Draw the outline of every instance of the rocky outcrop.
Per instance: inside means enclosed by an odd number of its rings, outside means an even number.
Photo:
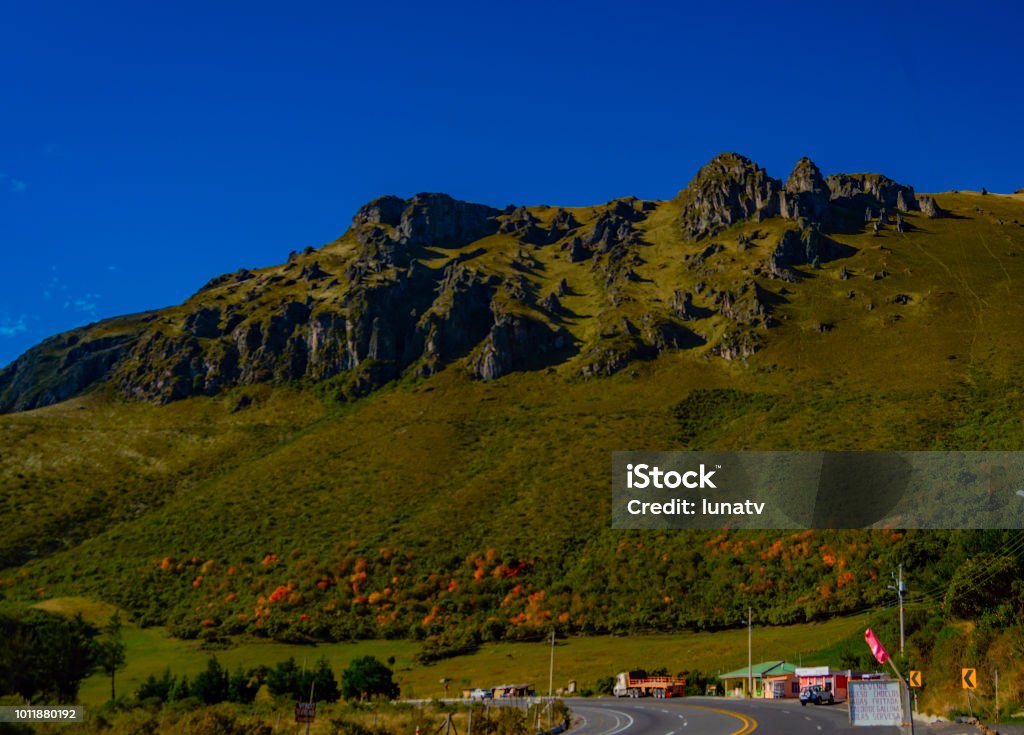
[[[748,219],[759,221],[778,214],[780,182],[750,160],[736,153],[722,153],[704,166],[677,198],[682,207],[680,224],[685,238],[698,240],[712,235],[733,224]]]
[[[605,323],[600,332],[600,339],[588,347],[581,355],[579,373],[582,378],[606,377],[619,372],[633,361],[653,359],[666,350],[689,349],[705,344],[705,339],[666,315],[647,313],[642,316],[639,327],[626,317],[615,322]],[[599,318],[607,320],[610,315],[606,314]]]
[[[761,287],[755,281],[745,281],[735,292],[731,291],[720,292],[715,299],[723,316],[741,326],[770,328],[776,324],[771,312],[773,303],[777,298]]]
[[[221,275],[214,278],[207,282],[197,293],[202,293],[224,285],[240,283],[255,277],[253,273],[247,269],[243,268],[233,273]]]
[[[562,305],[556,293],[551,292],[540,301],[540,305],[544,310],[553,315],[559,314],[562,310]]]
[[[583,261],[593,256],[593,251],[585,245],[581,237],[577,236],[562,246],[566,253],[570,263],[575,263]]]
[[[664,318],[648,312],[642,316],[640,332],[643,342],[653,350],[656,355],[666,350],[690,349],[704,344],[705,340],[694,332],[670,319]]]
[[[874,204],[876,209],[882,207],[892,210],[897,209],[901,201],[907,209],[917,209],[917,200],[912,187],[900,184],[880,174],[861,173],[859,174],[832,174],[825,179],[832,200],[850,200],[862,208],[866,204]]]
[[[818,227],[809,226],[798,230],[787,230],[780,239],[775,249],[770,257],[776,267],[787,268],[798,265],[819,264],[850,255],[854,252],[853,248],[839,243],[823,234]]]
[[[934,197],[923,195],[917,198],[918,207],[925,216],[931,219],[942,217],[944,213],[937,203]]]
[[[550,234],[539,226],[540,220],[524,207],[513,207],[503,216],[498,231],[504,234],[511,234],[524,243],[533,244],[542,244],[547,242]]]
[[[639,241],[639,235],[633,224],[636,220],[632,218],[633,210],[626,207],[622,208],[618,207],[614,210],[604,212],[597,219],[591,232],[583,240],[583,244],[590,250],[602,253],[607,253],[618,247],[634,244]]]
[[[780,215],[786,218],[796,220],[802,218],[817,222],[821,221],[830,203],[831,195],[829,187],[817,166],[809,158],[803,157],[797,163],[786,182],[780,195]]]
[[[557,239],[574,229],[580,226],[580,224],[573,214],[567,210],[563,209],[559,209],[556,213],[552,220],[552,233],[558,233]]]
[[[571,338],[564,330],[553,329],[542,321],[523,314],[502,314],[497,316],[486,338],[470,359],[470,371],[473,376],[482,380],[493,380],[515,371],[540,367],[549,362],[551,356],[569,346]]]
[[[353,219],[353,227],[357,233],[369,233],[374,232],[385,235],[405,245],[447,247],[460,247],[497,231],[498,225],[495,217],[499,214],[499,210],[483,205],[456,200],[446,194],[432,193],[420,193],[407,201],[391,195],[376,199],[361,208]]]
[[[696,306],[693,301],[692,293],[675,290],[670,301],[670,307],[675,315],[683,321],[691,321],[706,318],[712,315],[713,311],[707,308]]]
[[[138,339],[144,324],[152,317],[144,315],[130,320],[112,320],[51,337],[28,351],[0,372],[0,413],[23,411],[58,403],[85,392],[108,377],[113,367],[124,359]]]
[[[733,331],[725,334],[712,349],[713,353],[725,360],[730,361],[747,358],[752,356],[762,348],[762,339],[755,333],[748,331]]]
[[[416,328],[416,346],[422,344],[416,374],[421,377],[435,373],[446,364],[465,355],[475,345],[487,335],[493,324],[492,304],[495,292],[501,282],[497,277],[484,275],[461,265],[449,266],[437,290],[437,298],[424,315],[420,318]]]
[[[613,339],[605,338],[589,347],[581,357],[580,376],[584,378],[606,377],[614,374],[625,368],[630,362],[640,359],[649,359],[656,355],[656,351],[636,336],[625,334]]]
[[[494,233],[498,227],[495,218],[499,211],[487,206],[460,201],[444,194],[420,194],[407,201],[398,226],[400,237],[404,244],[458,248]]]

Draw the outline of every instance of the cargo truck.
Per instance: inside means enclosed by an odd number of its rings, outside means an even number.
[[[650,676],[643,670],[634,670],[617,674],[613,694],[617,697],[630,697],[634,698],[650,696],[657,698],[683,697],[686,683],[686,678],[666,676]]]

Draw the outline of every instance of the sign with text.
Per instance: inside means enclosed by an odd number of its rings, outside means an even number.
[[[910,720],[904,718],[904,709],[900,682],[896,680],[872,680],[870,681],[851,681],[848,688],[850,721],[853,726],[902,726]]]
[[[316,712],[316,703],[297,703],[295,710],[295,720],[297,723],[312,722],[315,720]]]

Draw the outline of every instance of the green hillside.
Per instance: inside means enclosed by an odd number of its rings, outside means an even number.
[[[400,225],[384,199],[366,206],[347,235],[320,249],[293,255],[286,265],[216,280],[182,306],[101,324],[52,339],[0,374],[0,390],[7,409],[36,408],[0,416],[0,589],[9,607],[72,594],[116,602],[143,625],[164,625],[183,638],[246,635],[283,641],[427,638],[436,657],[471,650],[482,642],[533,637],[553,626],[566,633],[704,630],[737,625],[750,605],[759,624],[790,624],[858,611],[890,600],[883,578],[900,562],[912,570],[914,589],[928,590],[938,612],[958,569],[980,554],[1010,556],[1009,578],[1024,568],[1018,533],[909,531],[627,532],[610,530],[610,452],[625,449],[1017,449],[1023,445],[1024,304],[1015,286],[1024,280],[1024,197],[961,192],[934,195],[940,217],[909,206],[875,235],[862,203],[885,204],[886,190],[867,178],[837,204],[818,203],[819,185],[788,189],[803,215],[756,209],[751,187],[779,188],[747,171],[720,179],[703,173],[676,199],[658,202],[627,200],[572,210],[539,207],[454,214],[463,240],[424,241],[398,234],[427,204],[406,202]],[[997,614],[1002,587],[979,599],[971,615]],[[1019,583],[1009,597],[1010,625],[1021,615]],[[427,233],[443,239],[439,215],[427,213]],[[93,360],[93,373],[73,373],[75,359]],[[315,334],[340,350],[328,360]]]

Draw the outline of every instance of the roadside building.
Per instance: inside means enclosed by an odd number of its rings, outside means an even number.
[[[799,694],[801,689],[799,678],[795,672],[791,672],[781,671],[782,672],[766,674],[763,678],[764,682],[763,693],[763,697],[767,699],[774,699],[799,698]]]
[[[822,690],[831,692],[836,701],[842,701],[848,699],[848,686],[850,681],[870,679],[888,678],[886,674],[880,673],[867,674],[850,670],[834,670],[827,666],[801,667],[796,670],[801,689],[812,686],[820,686]]]
[[[533,696],[534,692],[534,688],[532,684],[504,684],[493,688],[492,692],[494,699],[500,699],[515,698]]]
[[[784,661],[769,661],[754,664],[752,668],[745,667],[717,676],[723,683],[726,696],[740,697],[776,698],[776,682],[780,683],[782,687],[781,693],[777,698],[792,697],[793,684],[796,683],[796,667]],[[748,689],[748,677],[753,679],[753,692]],[[796,697],[799,695],[799,684],[797,687]]]

